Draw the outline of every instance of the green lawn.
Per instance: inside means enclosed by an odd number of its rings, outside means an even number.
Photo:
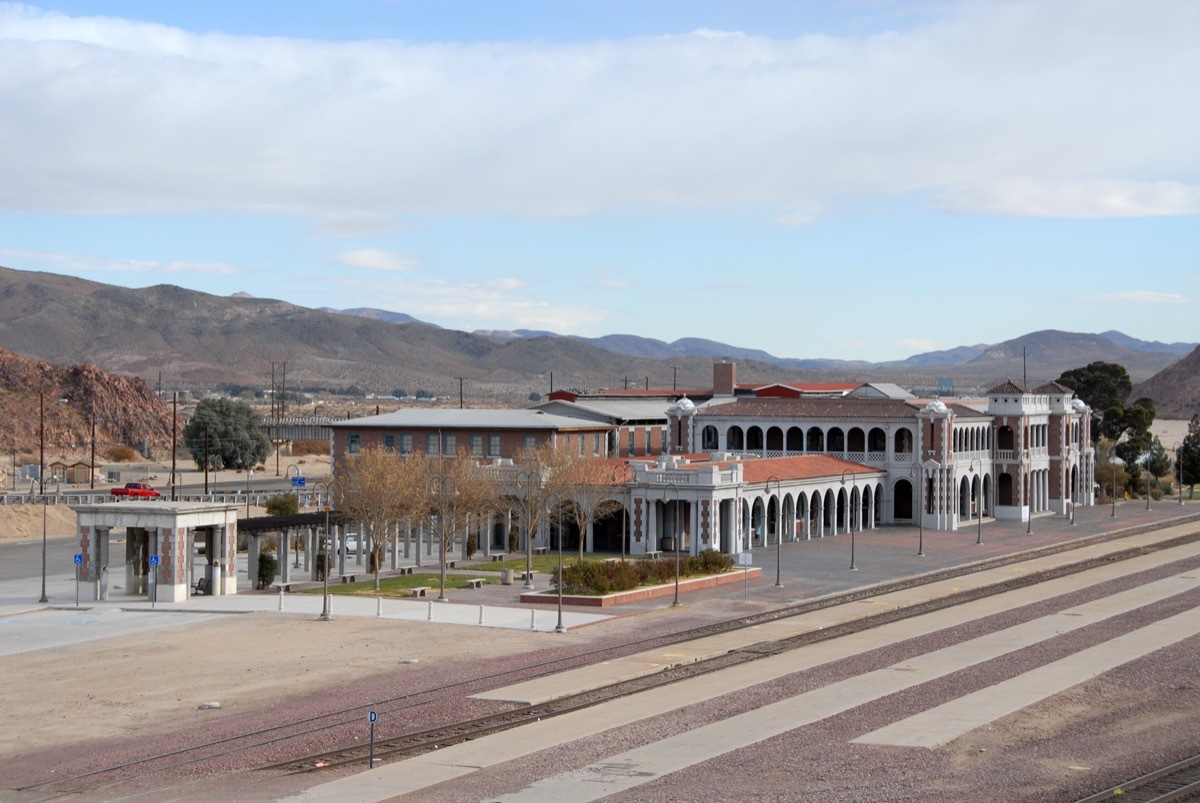
[[[380,576],[379,591],[375,590],[374,575],[358,575],[368,579],[352,583],[330,583],[329,588],[330,594],[350,595],[409,597],[411,589],[424,586],[433,589],[440,588],[440,573],[393,576]],[[463,589],[467,587],[466,580],[479,575],[457,575],[447,574],[445,588],[450,589]],[[297,593],[323,594],[323,585],[313,588],[305,589]],[[484,576],[488,584],[499,583],[499,577],[492,578]]]

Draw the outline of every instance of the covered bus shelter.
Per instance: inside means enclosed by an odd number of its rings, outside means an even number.
[[[94,600],[108,600],[115,567],[121,566],[124,595],[149,597],[160,602],[184,601],[197,588],[210,595],[231,595],[237,593],[236,557],[238,505],[194,502],[134,501],[71,506],[77,516],[77,531],[82,559],[79,580],[94,586]],[[122,537],[124,541],[124,557],[112,556],[110,543]],[[198,555],[205,557],[202,570],[198,574],[193,567]]]

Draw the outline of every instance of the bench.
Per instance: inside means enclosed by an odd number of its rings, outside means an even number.
[[[357,580],[355,575],[342,575],[340,578],[341,583],[345,584],[348,583],[353,583]]]
[[[485,578],[472,578],[465,581],[468,588],[473,589],[481,589],[486,582]]]
[[[491,557],[492,562],[500,562],[505,560],[506,556],[503,552],[498,554],[492,554]]]
[[[430,587],[415,587],[410,590],[411,596],[416,597],[426,597]]]
[[[201,577],[195,584],[193,590],[193,595],[210,595],[209,580],[207,577]]]
[[[645,553],[645,557],[651,559],[655,559],[662,556],[662,550],[649,550]]]
[[[532,582],[534,575],[537,573],[532,571],[527,573],[523,572],[516,574],[516,578],[522,581],[527,581]]]
[[[545,555],[549,554],[550,547],[546,546],[539,546],[533,548],[534,554],[541,555]]]

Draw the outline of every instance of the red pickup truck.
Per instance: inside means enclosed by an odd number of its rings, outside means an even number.
[[[116,496],[144,498],[149,498],[160,497],[161,493],[146,483],[140,482],[128,482],[123,487],[111,489],[111,495]]]

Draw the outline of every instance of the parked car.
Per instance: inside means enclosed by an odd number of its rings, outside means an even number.
[[[161,493],[152,487],[148,483],[140,482],[130,482],[119,488],[113,488],[110,493],[114,496],[122,497],[141,498],[153,498],[160,497]]]
[[[345,548],[347,554],[357,555],[359,550],[359,539],[357,533],[347,533],[344,538]]]

